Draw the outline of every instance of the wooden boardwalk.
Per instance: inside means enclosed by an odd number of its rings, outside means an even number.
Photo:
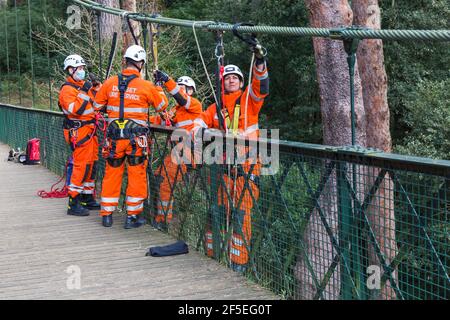
[[[189,254],[162,258],[144,256],[148,247],[172,243],[175,239],[148,226],[127,230],[123,229],[123,218],[116,213],[113,228],[103,228],[97,211],[93,211],[89,217],[74,217],[66,214],[67,199],[41,199],[36,194],[36,190],[47,189],[59,178],[41,166],[27,166],[6,161],[9,149],[6,145],[0,143],[0,299],[278,299],[275,295],[250,282],[238,274],[197,252],[191,249]],[[73,288],[75,274],[67,271],[78,271],[78,267],[80,272],[80,288]]]

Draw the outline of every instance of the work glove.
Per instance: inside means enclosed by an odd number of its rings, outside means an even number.
[[[89,81],[85,81],[85,82],[82,88],[81,87],[81,91],[83,91],[87,93],[89,90],[90,89],[92,88],[92,83]]]
[[[155,70],[153,74],[154,75],[155,83],[160,83],[158,82],[166,83],[170,79],[169,75],[164,72],[159,70]]]
[[[166,125],[167,126],[173,126],[174,124],[174,122],[170,113],[168,112],[170,111],[167,111],[160,113],[161,118],[162,118]]]
[[[89,78],[92,83],[93,86],[96,87],[101,84],[101,82],[98,77],[94,74],[93,73],[89,73]]]
[[[257,44],[251,46],[251,51],[255,54],[256,64],[256,65],[260,65],[264,63],[265,59],[264,55],[264,51],[263,47],[259,44]]]

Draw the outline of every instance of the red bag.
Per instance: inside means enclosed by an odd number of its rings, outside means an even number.
[[[32,138],[34,139],[29,140],[27,144],[26,155],[26,160],[24,164],[28,164],[31,165],[36,164],[40,164],[40,139],[36,138]]]

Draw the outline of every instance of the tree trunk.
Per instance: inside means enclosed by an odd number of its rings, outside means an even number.
[[[126,53],[125,52],[127,48],[135,43],[133,36],[129,27],[126,19],[124,19],[123,22],[122,26],[123,36],[123,50],[122,55]],[[131,12],[136,12],[137,7],[136,0],[123,0],[122,3],[122,9]],[[130,20],[131,26],[132,29],[134,34],[137,39],[138,44],[140,44],[139,40],[140,34],[139,22],[132,20]]]
[[[363,97],[366,119],[367,141],[367,146],[377,148],[387,152],[391,152],[391,139],[389,122],[390,118],[390,114],[387,99],[387,77],[384,65],[383,45],[382,40],[374,39],[366,39],[360,42],[357,54],[358,67],[363,87]],[[352,7],[354,14],[354,24],[368,27],[374,29],[380,29],[381,23],[380,9],[378,5],[378,0],[352,0]]]
[[[351,128],[350,97],[349,74],[347,60],[347,55],[344,50],[343,42],[324,38],[314,38],[313,41],[316,64],[316,70],[320,94],[324,144],[329,145],[342,146],[351,144]],[[305,0],[310,14],[310,21],[311,27],[322,28],[334,28],[344,26],[350,26],[352,23],[352,12],[347,0],[335,0],[329,1],[309,0]],[[366,124],[363,104],[361,82],[358,70],[356,67],[355,74],[355,102],[356,124],[356,143],[360,145],[365,145],[366,140],[365,129]]]
[[[324,144],[340,146],[351,144],[350,85],[347,57],[342,42],[321,38],[314,38],[313,42],[315,54],[317,79],[319,83],[324,139]],[[307,252],[313,271],[319,283],[323,280],[337,253],[336,249],[332,245],[331,241],[320,218],[317,209],[312,215],[306,229],[304,239]],[[322,1],[318,0],[305,0],[309,13],[310,26],[320,28],[330,28],[344,26],[350,26],[352,22],[352,12],[347,0]],[[336,176],[334,172],[330,178],[319,200],[322,210],[336,240],[339,241],[338,234],[338,212],[337,185]],[[355,103],[356,125],[356,144],[365,145],[365,120],[361,84],[357,69],[355,75]],[[316,293],[317,288],[313,281],[312,276],[306,265],[306,261],[300,258],[296,266],[296,276],[299,282],[299,298],[304,299],[312,299]],[[338,299],[340,295],[340,268],[338,264],[324,290],[324,299]]]
[[[101,34],[102,40],[110,40],[114,32],[120,32],[120,17],[110,14],[101,12],[100,16]],[[119,0],[97,0],[95,1],[108,7],[119,8]]]
[[[366,117],[367,145],[391,153],[391,139],[389,122],[390,118],[387,96],[387,77],[384,65],[383,45],[382,40],[372,39],[365,39],[360,43],[357,54],[358,67],[363,85],[363,98]],[[386,258],[388,264],[393,260],[398,252],[395,239],[395,221],[393,195],[393,183],[387,174],[367,211],[367,215],[383,254]],[[354,24],[374,29],[380,29],[381,25],[380,9],[377,0],[352,0],[352,7],[354,14]],[[378,168],[367,169],[366,192],[370,189],[380,171]],[[389,281],[381,292],[381,297],[385,299],[395,299],[395,294]],[[380,262],[376,255],[373,246],[369,245],[369,264],[381,267]]]

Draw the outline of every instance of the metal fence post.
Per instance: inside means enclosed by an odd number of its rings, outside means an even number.
[[[337,186],[339,233],[339,246],[341,250],[342,256],[340,260],[341,262],[341,298],[345,300],[349,300],[353,299],[352,288],[351,275],[346,272],[342,262],[343,260],[347,261],[351,261],[351,253],[352,209],[352,203],[350,193],[345,182],[345,178],[347,167],[345,164],[337,162],[336,164]]]

